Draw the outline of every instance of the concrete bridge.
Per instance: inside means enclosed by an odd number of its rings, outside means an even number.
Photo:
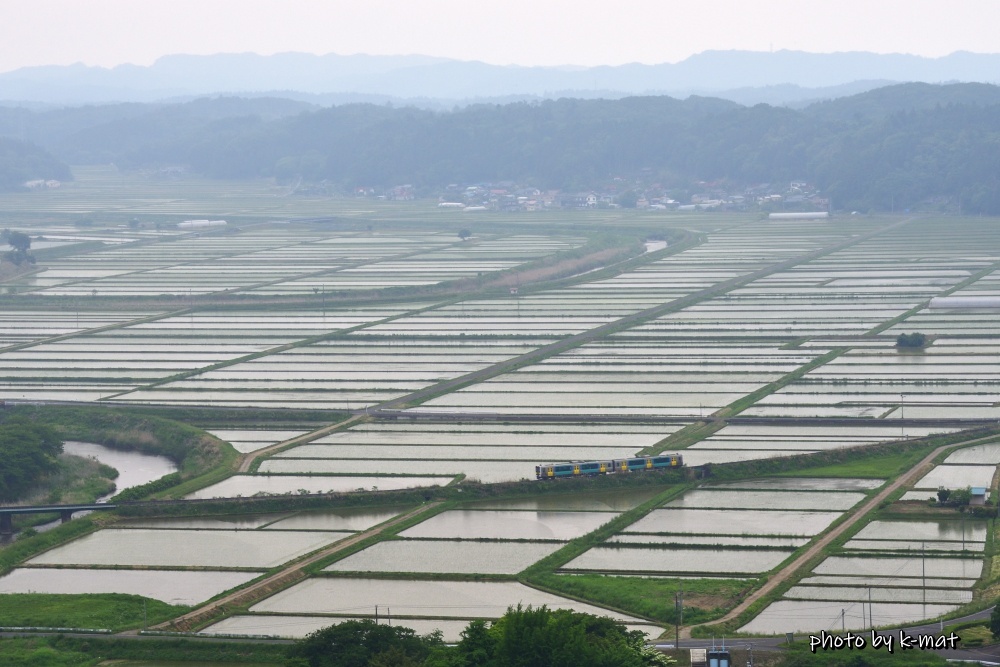
[[[30,506],[6,507],[0,507],[0,535],[9,535],[13,534],[12,516],[15,514],[58,513],[62,523],[69,521],[75,512],[84,511],[95,511],[116,509],[118,505],[99,503],[94,504],[64,505]]]

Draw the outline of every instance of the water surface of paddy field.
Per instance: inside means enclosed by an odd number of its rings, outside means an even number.
[[[32,565],[70,565],[210,567],[267,569],[346,537],[345,533],[302,532],[284,531],[279,533],[249,530],[238,531],[119,529],[102,530],[36,556],[28,562]]]
[[[115,593],[145,596],[175,605],[192,605],[200,603],[224,591],[244,584],[259,575],[252,572],[215,571],[93,569],[54,568],[19,568],[0,578],[0,594],[15,593],[81,594]]]
[[[868,479],[804,477],[784,477],[780,478],[750,479],[707,485],[701,488],[722,490],[737,489],[761,489],[787,491],[843,491],[847,492],[872,490],[884,484],[881,480]]]
[[[412,508],[411,506],[389,506],[379,507],[343,508],[300,512],[290,517],[281,519],[267,524],[263,529],[270,530],[309,530],[362,531],[389,520]]]
[[[622,572],[659,574],[664,575],[679,573],[741,574],[752,574],[769,571],[790,556],[793,552],[773,549],[765,550],[734,550],[678,549],[617,548],[606,546],[599,546],[591,549],[562,567],[560,571],[573,572],[586,571],[608,573]]]
[[[770,535],[811,536],[821,531],[840,516],[840,512],[804,511],[778,511],[729,509],[657,509],[625,529],[625,533],[643,533],[725,535]]]
[[[712,509],[722,507],[739,509],[800,510],[847,510],[865,498],[864,494],[848,492],[794,491],[785,491],[775,492],[769,491],[706,489],[695,489],[668,503],[665,507],[676,508],[701,508]]]
[[[255,530],[277,521],[288,517],[289,513],[271,513],[269,514],[251,514],[196,517],[160,517],[128,519],[115,524],[115,528],[185,529],[218,530]]]
[[[218,429],[208,429],[208,432],[222,440],[230,443],[239,453],[250,453],[277,443],[297,437],[308,432],[303,430],[276,430]]]
[[[318,475],[326,473],[341,475],[376,475],[382,473],[390,475],[415,475],[432,476],[465,474],[468,478],[487,483],[535,479],[535,461],[433,460],[409,460],[366,458],[360,459],[297,459],[275,458],[262,462],[260,472],[274,476],[284,474],[309,474]],[[412,484],[422,486],[427,484]]]
[[[564,511],[625,512],[650,500],[664,491],[666,487],[632,489],[624,488],[611,491],[600,491],[581,493],[561,493],[534,497],[499,500],[484,500],[468,502],[463,506],[467,510],[482,510]]]
[[[911,557],[889,557],[877,558],[854,556],[833,556],[820,563],[813,571],[820,575],[834,574],[883,576],[888,572],[897,577],[908,577],[919,583],[922,576],[933,577],[948,577],[974,580],[980,576],[983,565],[982,560],[967,558],[921,558],[918,554]]]
[[[235,475],[218,483],[191,493],[186,497],[191,499],[248,497],[260,494],[270,495],[297,494],[304,490],[309,493],[347,492],[351,491],[380,489],[385,490],[437,486],[445,486],[453,481],[453,477],[389,476],[380,476],[260,475]]]
[[[921,489],[936,490],[940,488],[957,489],[968,487],[990,487],[996,470],[996,465],[939,465],[913,485],[915,489]]]
[[[643,621],[627,615],[537,590],[515,582],[429,581],[332,577],[309,579],[251,606],[250,612],[305,614],[315,613],[338,614],[374,614],[376,605],[391,609],[393,614],[400,616],[439,618],[499,618],[511,607],[517,604],[567,609],[634,623]]]
[[[717,536],[707,535],[658,535],[621,533],[606,540],[606,544],[613,545],[617,544],[666,545],[716,545],[721,548],[731,546],[780,548],[799,547],[809,542],[811,538],[803,537]]]
[[[873,521],[856,534],[857,539],[940,541],[960,541],[964,539],[969,541],[984,542],[987,536],[987,523],[982,520],[951,520],[929,521]]]
[[[329,616],[246,614],[231,616],[200,631],[199,634],[214,635],[264,635],[298,639],[323,628],[349,620],[376,620],[371,616]],[[382,616],[377,620],[381,624],[386,624],[413,629],[419,635],[425,635],[440,629],[444,642],[457,643],[462,639],[462,633],[472,619],[452,619],[416,618],[409,616],[403,618]],[[659,626],[640,623],[625,623],[628,630],[638,630],[653,638],[657,637],[664,631]]]
[[[35,330],[0,320],[0,344],[37,343],[0,354],[0,398],[114,400],[143,403],[274,408],[330,407],[355,411],[510,359],[576,333],[872,230],[886,221],[854,218],[808,225],[729,220],[716,215],[656,218],[656,225],[706,230],[704,243],[614,275],[602,273],[550,289],[526,287],[521,296],[476,294],[446,302],[419,296],[418,286],[495,270],[586,242],[578,231],[560,231],[581,220],[564,216],[545,235],[532,231],[551,217],[528,216],[519,231],[477,230],[475,241],[460,243],[438,214],[385,205],[414,223],[405,230],[377,220],[372,231],[353,209],[338,230],[306,225],[262,225],[231,237],[172,238],[144,247],[131,242],[159,237],[148,231],[107,230],[108,247],[85,256],[63,258],[19,286],[41,302],[57,292],[110,301],[110,295],[186,294],[193,310],[138,323],[126,318],[130,307],[93,309],[93,318],[48,307]],[[721,410],[772,417],[823,415],[854,419],[854,425],[763,424],[725,427],[682,451],[687,464],[757,459],[871,444],[951,429],[886,424],[900,417],[992,417],[1000,396],[1000,356],[995,313],[922,310],[879,334],[896,317],[991,267],[1000,253],[993,220],[913,221],[895,232],[780,270],[636,325],[415,405],[413,412],[491,412],[492,423],[363,423],[268,459],[260,470],[303,474],[237,476],[196,496],[387,488],[450,482],[453,472],[496,479],[530,477],[537,462],[618,456],[656,446],[687,423]],[[881,481],[786,479],[706,486],[678,502],[699,507],[656,510],[587,556],[627,550],[641,571],[662,572],[664,555],[700,553],[783,555],[805,542],[839,515],[839,510]],[[574,529],[578,535],[653,497],[647,489],[627,498],[546,496],[479,502],[456,512],[475,513],[500,537],[533,538],[554,527],[536,517],[551,514],[592,515]],[[197,525],[206,533],[345,535],[379,521],[318,512],[256,519],[179,519],[149,533]],[[215,431],[246,453],[295,436],[295,419],[270,432]],[[847,547],[894,558],[923,538],[918,530],[904,536],[854,537]],[[329,293],[399,286],[392,304],[377,296],[369,305],[320,309]],[[246,294],[246,303],[288,295],[307,307],[208,307],[199,303],[197,291],[232,301],[225,290]],[[445,525],[430,520],[410,530],[434,529],[444,537],[408,541],[480,549],[464,522]],[[922,329],[938,336],[924,354],[904,355],[893,349],[895,333]],[[280,205],[325,216],[358,203],[284,201]],[[675,424],[598,424],[600,414],[678,418]],[[504,417],[534,413],[580,419],[562,424],[503,423]],[[748,407],[748,395],[803,369],[807,363],[816,367]],[[842,597],[852,595],[865,576],[822,574]],[[610,229],[639,222],[620,212],[582,213]],[[964,288],[961,293],[996,296],[1000,285],[994,274]],[[393,540],[354,555],[360,569],[394,568],[365,560],[401,541]],[[963,545],[957,540],[925,540],[938,561]],[[985,449],[947,463],[996,465]],[[426,560],[438,575],[456,567],[444,552]],[[503,514],[536,515],[530,530],[498,519]],[[888,596],[874,612],[912,613]],[[968,586],[936,586],[964,599],[972,588],[967,578]],[[451,613],[444,598],[434,618],[479,616]],[[886,584],[873,575],[872,585],[909,591],[915,586]],[[329,612],[343,617],[372,613],[367,610]],[[195,203],[159,201],[183,211]],[[969,539],[970,550],[981,553],[984,542]],[[913,614],[933,615],[933,604]],[[251,206],[242,199],[225,210]],[[106,331],[74,335],[103,325]]]
[[[913,552],[954,551],[983,551],[986,543],[969,540],[958,542],[905,540],[875,540],[853,539],[844,544],[845,549],[872,551],[902,551]]]
[[[956,450],[945,459],[944,464],[958,465],[959,464],[990,464],[995,465],[1000,464],[1000,443],[987,443],[964,448]]]
[[[384,541],[328,566],[324,571],[335,572],[393,572],[397,573],[416,572],[462,574],[515,574],[525,569],[535,562],[562,548],[562,544],[555,542],[476,542],[408,539]]]
[[[515,511],[497,510],[448,510],[400,533],[403,537],[414,538],[510,539],[565,541],[583,536],[619,515],[611,512]]]
[[[741,633],[782,635],[789,632],[809,632],[839,627],[843,611],[844,626],[851,631],[870,627],[867,616],[862,616],[862,609],[866,607],[867,598],[863,597],[852,603],[842,601],[826,602],[814,600],[780,600],[771,604],[752,620],[738,629]],[[897,625],[935,617],[955,610],[960,606],[956,604],[889,603],[873,602],[871,606],[871,614],[877,627]]]

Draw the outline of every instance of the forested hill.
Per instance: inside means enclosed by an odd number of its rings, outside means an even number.
[[[0,137],[0,192],[20,189],[26,181],[39,179],[70,180],[72,176],[69,167],[41,148],[31,143]]]
[[[127,168],[183,165],[214,178],[276,177],[283,180],[326,181],[341,187],[411,184],[433,190],[446,184],[509,180],[544,188],[580,189],[601,187],[617,177],[658,182],[669,188],[685,188],[697,181],[728,181],[735,186],[800,179],[816,184],[840,209],[905,208],[934,198],[959,199],[966,212],[1000,213],[1000,87],[980,84],[903,84],[796,110],[759,105],[748,107],[713,98],[634,97],[617,100],[562,99],[534,104],[481,105],[445,112],[371,105],[347,105],[320,109],[299,103],[253,100],[206,100],[178,105],[91,107],[40,113],[0,109],[0,133],[22,132],[70,163],[113,162]]]

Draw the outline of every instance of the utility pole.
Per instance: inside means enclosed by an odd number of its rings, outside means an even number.
[[[926,543],[922,542],[921,554],[922,568],[922,582],[923,600],[923,604],[926,605],[926,581],[925,558],[925,544]]]
[[[675,648],[679,648],[679,611],[680,607],[679,598],[679,593],[675,591]]]
[[[842,609],[841,612],[842,628],[842,632],[846,630],[845,617],[845,609]]]
[[[901,391],[900,396],[900,410],[901,438],[905,440],[905,396]]]
[[[679,590],[675,594],[675,608],[677,620],[675,624],[675,648],[679,649],[679,628],[683,623],[683,583],[679,579]]]
[[[871,588],[869,585],[868,589],[869,607],[869,625],[871,629],[874,629],[873,614],[872,600],[871,593]]]

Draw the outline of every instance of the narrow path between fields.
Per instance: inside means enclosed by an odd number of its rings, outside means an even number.
[[[998,440],[996,434],[967,441],[940,446],[931,452],[909,470],[859,507],[849,512],[845,521],[828,532],[802,554],[774,575],[759,589],[751,594],[741,603],[724,616],[707,624],[719,624],[734,620],[756,602],[773,591],[819,554],[833,541],[867,515],[896,490],[915,481],[929,470],[935,457],[949,449]],[[681,637],[690,638],[692,625],[681,629]]]
[[[238,473],[248,473],[256,460],[267,457],[274,452],[290,445],[302,444],[326,435],[341,428],[350,426],[363,419],[363,415],[355,415],[347,419],[295,437],[246,454],[242,458],[237,470]]]
[[[307,567],[321,560],[377,535],[392,527],[437,507],[443,501],[433,501],[422,505],[408,512],[379,525],[328,546],[302,559],[293,561],[277,572],[263,579],[174,619],[152,627],[149,629],[186,632],[224,614],[231,607],[245,607],[261,600],[308,577]]]

